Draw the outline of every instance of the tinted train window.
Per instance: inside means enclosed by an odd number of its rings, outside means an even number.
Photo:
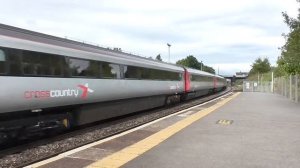
[[[181,73],[179,73],[179,80],[182,80],[183,78],[183,74]]]
[[[182,77],[180,73],[166,71],[154,69],[145,68],[130,66],[124,66],[124,70],[125,78],[137,79],[156,80],[167,80],[176,81],[181,80]]]
[[[100,73],[100,69],[99,64],[97,61],[88,60],[84,60],[80,59],[70,58],[69,61],[69,67],[71,71],[72,76],[92,77],[99,77]]]
[[[100,66],[98,61],[90,61],[90,64],[88,68],[87,69],[87,76],[90,77],[99,77],[100,75]]]
[[[163,74],[159,72],[161,71],[154,69],[149,69],[148,74],[149,72],[149,79],[156,80],[162,80],[162,76]]]
[[[208,82],[212,81],[212,78],[207,76],[193,75],[192,76],[192,81]]]
[[[45,76],[62,76],[62,68],[61,63],[62,57],[60,56],[53,55],[51,54],[43,53],[28,51],[23,51],[22,63],[23,67],[23,71],[25,75]]]
[[[190,75],[190,80],[193,81],[198,81],[198,79],[199,81],[198,76],[194,75]]]
[[[168,72],[168,78],[173,81],[180,81],[181,79],[182,78],[180,73],[172,72]]]
[[[62,76],[63,73],[62,68],[62,59],[63,57],[55,55],[43,53],[44,54],[40,54],[40,60],[38,68],[38,73],[39,75],[52,76]]]
[[[151,69],[146,68],[142,68],[141,71],[142,71],[141,75],[141,79],[145,79],[149,80],[153,79],[151,77]]]
[[[22,73],[21,65],[21,61],[22,51],[21,50],[11,49],[6,49],[6,54],[9,64],[9,74],[13,76],[20,76]]]
[[[180,73],[174,72],[165,71],[163,70],[149,69],[149,75],[150,79],[157,80],[164,80],[177,81],[181,80],[181,78]]]
[[[124,66],[124,70],[125,78],[137,79],[141,79],[142,77],[142,75],[143,69],[138,67],[130,66]],[[143,77],[144,79],[144,76]]]
[[[39,53],[35,52],[28,51],[24,51],[23,54],[23,58],[22,63],[23,67],[23,71],[25,75],[38,75],[38,68],[40,68],[40,63],[39,65],[40,59]]]
[[[107,62],[102,62],[101,64],[102,68],[101,66],[102,72],[102,77],[107,78],[120,78],[120,66],[116,64],[106,63]]]
[[[5,54],[3,50],[0,50],[0,74],[6,73],[5,72],[6,58]]]
[[[107,78],[121,78],[120,65],[110,63],[106,62],[101,62],[97,61],[72,58],[65,56],[51,54],[31,51],[15,49],[5,48],[0,48],[0,75],[6,72],[13,76],[22,76],[23,74],[31,76],[44,76],[73,77],[91,77],[96,78],[100,77]],[[180,73],[154,69],[131,66],[123,66],[123,72],[125,78],[139,79],[156,80],[182,80],[182,74]]]
[[[42,74],[42,73],[46,75],[55,76],[62,76],[63,72],[62,67],[62,63],[63,57],[55,55],[49,54],[43,54],[40,59],[41,63],[40,72],[41,70],[40,74]]]

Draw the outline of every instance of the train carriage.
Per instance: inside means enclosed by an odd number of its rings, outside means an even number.
[[[67,127],[85,124],[142,110],[149,109],[184,100],[190,95],[194,97],[204,95],[217,88],[223,87],[222,82],[214,83],[214,79],[222,79],[211,74],[193,69],[188,69],[175,65],[149,59],[122,52],[43,34],[0,24],[0,79],[2,87],[0,87],[0,137],[16,136],[15,131],[29,130],[33,132],[40,129],[51,129],[59,127]]]

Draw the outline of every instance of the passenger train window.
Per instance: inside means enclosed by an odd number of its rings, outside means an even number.
[[[207,82],[211,82],[212,81],[212,77],[207,76],[193,75],[192,76],[192,81]]]
[[[100,65],[98,64],[101,64],[97,61],[92,61],[94,60],[90,61],[90,65],[87,69],[87,76],[89,77],[93,77],[97,78],[100,77]]]
[[[125,78],[134,79],[141,79],[142,77],[143,69],[139,67],[129,66],[124,66],[124,74]]]
[[[102,62],[101,64],[102,68],[101,66],[102,70],[102,77],[107,78],[117,78],[119,79],[121,74],[120,73],[120,66],[116,64],[106,63],[108,62]]]
[[[131,66],[124,66],[124,74],[125,78],[130,79],[134,79],[153,80],[163,80],[178,81],[182,80],[182,74],[180,73],[167,71],[155,69],[146,68]]]
[[[147,68],[142,68],[141,71],[142,71],[141,75],[141,79],[145,79],[149,80],[153,79],[151,77],[151,69]]]
[[[64,57],[60,56],[51,54],[47,54],[45,53],[41,55],[40,56],[40,66],[38,70],[38,74],[40,75],[51,76],[62,76],[63,73],[62,68],[62,58]]]
[[[90,60],[86,60],[80,59],[70,58],[69,61],[69,67],[71,71],[71,75],[77,77],[75,76],[82,77],[92,77],[96,78],[100,76],[100,71],[99,62]]]
[[[13,76],[20,76],[22,75],[21,62],[22,51],[21,50],[11,49],[6,49],[6,53],[7,59],[9,63],[9,74]]]
[[[0,50],[0,74],[6,73],[5,72],[6,58],[5,54],[3,50]]]
[[[121,75],[124,75],[124,78],[131,79],[157,80],[161,80],[178,81],[182,80],[182,74],[177,72],[173,72],[162,70],[148,68],[131,66],[122,66],[122,74],[120,65],[106,62],[102,62],[98,61],[74,58],[66,56],[44,53],[39,52],[16,49],[4,48],[0,48],[0,74],[6,73],[6,69],[8,74],[12,76],[20,76],[24,75],[31,76],[59,77],[77,77],[100,78],[100,77],[107,78],[114,78],[121,79]]]
[[[25,75],[38,75],[38,68],[40,68],[40,63],[39,65],[40,59],[39,53],[35,52],[27,51],[23,51],[22,66],[23,64],[23,71]]]
[[[45,57],[47,57],[48,61],[43,63],[43,64],[49,73],[47,74],[55,76],[61,76],[63,75],[62,64],[63,57],[62,56],[54,55],[47,54],[47,56],[45,54]]]
[[[182,80],[183,76],[182,72],[181,74],[180,72],[178,78],[179,81]]]
[[[25,75],[44,76],[62,76],[62,70],[61,63],[62,57],[56,55],[44,53],[29,51],[23,51],[22,58],[22,63],[23,71]]]
[[[69,61],[69,67],[71,71],[72,76],[85,76],[86,71],[90,64],[90,62],[86,60],[77,59],[73,58],[70,58]]]

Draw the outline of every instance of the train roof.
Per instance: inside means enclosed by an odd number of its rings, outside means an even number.
[[[224,77],[219,75],[215,75],[216,77],[226,79]]]
[[[188,70],[187,71],[193,74],[200,74],[201,75],[214,77],[221,78],[225,78],[219,75],[213,74],[203,71],[190,68],[186,68],[186,67],[184,68]]]
[[[214,76],[216,75],[203,71],[190,68],[186,68],[188,72],[192,73],[193,74],[198,74],[206,76]]]
[[[0,24],[0,45],[6,47],[43,52],[75,57],[87,59],[93,59],[111,62],[111,61],[123,64],[137,66],[145,66],[151,68],[170,70],[178,71],[182,72],[183,68],[174,64],[167,63],[159,61],[120,51],[116,51],[111,49],[97,46],[68,39],[64,38],[57,37],[45,34],[23,29],[11,26]]]
[[[92,59],[105,61],[110,62],[112,61],[121,64],[146,67],[160,69],[169,70],[173,70],[179,72],[183,72],[183,67],[173,64],[159,61],[120,51],[102,47],[99,46],[76,41],[70,39],[62,38],[54,36],[32,31],[11,26],[2,24],[0,24],[0,41],[0,45],[6,47],[43,52],[56,54],[87,59]],[[190,68],[185,68],[190,72],[195,74],[199,74],[207,76],[214,76],[218,77],[223,78],[223,77],[206,72]],[[4,38],[4,36],[8,38]]]

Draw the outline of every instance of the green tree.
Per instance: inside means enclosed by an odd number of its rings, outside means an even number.
[[[278,66],[273,68],[273,70],[275,77],[280,77],[286,75],[287,73],[284,69],[283,63],[284,65],[283,58],[282,60],[280,55],[277,60],[277,64]]]
[[[278,71],[280,71],[286,74],[300,74],[300,8],[297,10],[299,11],[298,16],[297,18],[293,18],[287,15],[287,13],[283,12],[284,21],[290,29],[290,31],[288,34],[284,34],[285,40],[286,38],[286,43],[281,48],[281,54],[277,62],[278,66]],[[300,2],[299,0],[296,1]]]
[[[155,59],[159,61],[162,61],[161,55],[159,54],[158,54]]]
[[[176,64],[179,65],[180,65],[191,68],[201,70],[201,64],[203,63],[198,62],[197,58],[196,58],[192,55],[190,55],[185,58],[177,61]],[[204,65],[202,65],[202,70],[207,72],[215,74],[215,70],[211,67]]]
[[[203,71],[209,72],[210,73],[215,74],[215,70],[211,67],[204,65],[203,67]]]
[[[196,69],[201,70],[201,63],[198,62],[198,61],[194,56],[190,55],[185,58],[177,61],[176,63],[177,65],[181,65],[187,67],[193,68]]]
[[[255,74],[260,73],[260,74],[269,72],[271,70],[271,66],[269,61],[268,58],[263,58],[265,59],[259,58],[258,57],[252,65],[251,64],[252,68],[250,71],[250,75],[253,74]]]

